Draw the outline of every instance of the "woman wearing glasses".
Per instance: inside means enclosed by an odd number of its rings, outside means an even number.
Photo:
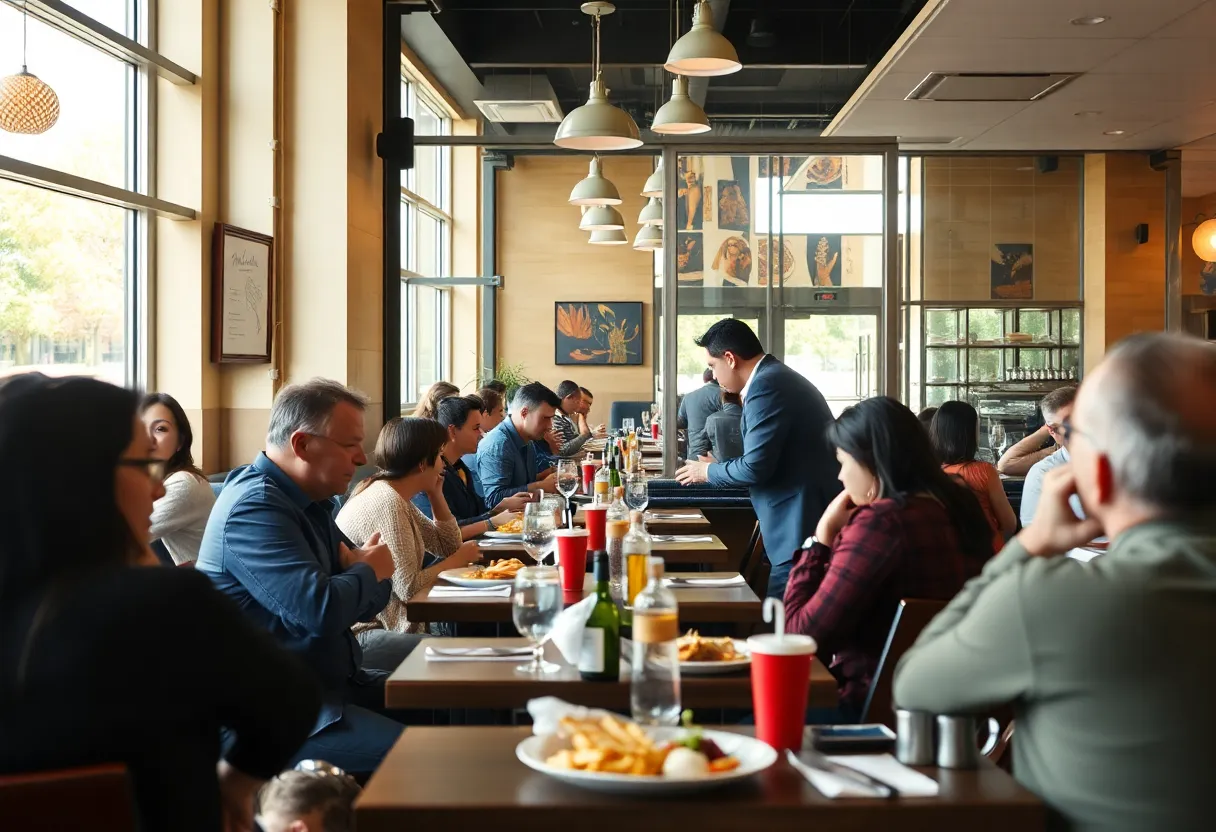
[[[185,412],[173,397],[163,393],[145,395],[140,408],[141,417],[153,446],[151,457],[164,461],[164,495],[154,503],[151,521],[151,538],[162,542],[176,565],[192,565],[197,559],[205,526],[215,499],[214,492],[200,469],[195,466],[192,454],[192,430]]]
[[[25,773],[109,763],[127,766],[141,830],[252,829],[253,796],[262,782],[276,775],[293,756],[314,725],[321,696],[311,671],[257,628],[201,574],[191,570],[138,568],[148,544],[153,501],[165,495],[159,477],[163,465],[138,415],[139,394],[96,380],[23,374],[0,385],[0,589],[0,774]],[[72,471],[73,497],[69,514],[53,496],[61,491],[63,472]],[[31,441],[38,436],[55,436],[55,442]],[[221,728],[229,733],[221,749]]]

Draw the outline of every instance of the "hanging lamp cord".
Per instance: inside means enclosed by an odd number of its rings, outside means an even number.
[[[597,9],[594,19],[594,36],[593,59],[593,71],[595,78],[599,77],[601,73],[600,40],[600,34],[601,16]]]
[[[27,49],[28,27],[28,0],[23,1],[23,40],[22,63],[22,73],[24,74],[28,72],[27,63]]]

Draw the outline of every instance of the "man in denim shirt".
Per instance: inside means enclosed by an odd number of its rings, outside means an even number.
[[[383,715],[385,673],[365,670],[360,646],[350,629],[356,622],[372,620],[389,601],[394,564],[388,547],[375,535],[363,549],[357,549],[340,533],[332,517],[332,497],[345,492],[357,466],[367,463],[362,448],[364,399],[336,382],[318,379],[284,388],[274,402],[265,449],[251,465],[231,472],[213,509],[204,534],[197,566],[256,622],[305,660],[317,675],[326,696],[313,732],[296,759],[323,758],[351,772],[371,773],[402,731],[401,724]]]
[[[479,444],[477,456],[477,473],[482,486],[484,499],[487,505],[496,505],[507,497],[520,492],[545,491],[556,492],[555,475],[551,473],[537,483],[538,465],[536,451],[532,443],[543,438],[552,426],[552,421],[560,400],[549,388],[538,382],[532,382],[519,388],[512,400],[510,415],[484,437]]]

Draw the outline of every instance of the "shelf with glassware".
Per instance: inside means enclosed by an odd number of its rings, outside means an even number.
[[[973,401],[983,394],[1006,392],[1023,396],[1041,395],[1061,385],[1078,382],[1081,370],[1081,308],[1075,304],[1045,303],[1018,305],[995,302],[990,305],[935,303],[919,304],[921,331],[921,406],[935,406],[955,398]]]

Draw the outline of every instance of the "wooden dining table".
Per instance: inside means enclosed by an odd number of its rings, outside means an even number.
[[[717,536],[702,530],[682,528],[677,532],[652,532],[652,555],[663,558],[666,564],[691,565],[705,566],[719,571],[732,566],[738,568],[741,555],[732,552]],[[514,557],[527,551],[522,540],[481,540],[481,549],[484,558],[492,559],[504,557]]]
[[[530,643],[523,638],[431,638],[414,650],[388,679],[384,690],[387,708],[416,709],[470,708],[475,709],[523,708],[534,697],[555,696],[577,705],[628,712],[630,705],[629,665],[623,660],[620,680],[616,682],[585,682],[552,644],[546,645],[545,658],[560,669],[537,678],[515,672],[522,662],[475,660],[429,660],[426,648],[525,647]],[[735,672],[711,675],[681,674],[681,704],[691,708],[752,708],[750,669]],[[824,665],[814,659],[808,681],[808,708],[834,708],[837,704],[837,683]]]
[[[727,587],[699,587],[677,586],[672,588],[678,604],[681,624],[716,622],[729,623],[759,623],[762,619],[762,600],[745,584]],[[432,590],[428,588],[406,601],[406,615],[410,622],[507,623],[512,621],[511,599],[507,596],[473,597],[468,596],[432,597]],[[594,576],[587,574],[582,593],[563,593],[567,607],[577,602],[595,589]],[[689,576],[697,579],[730,578],[738,572],[707,572]]]
[[[937,797],[881,799],[849,798],[827,799],[782,758],[769,770],[714,791],[649,798],[592,791],[561,782],[525,766],[515,756],[516,745],[530,735],[530,727],[410,727],[401,736],[355,802],[359,832],[389,832],[406,828],[440,832],[492,829],[496,832],[535,832],[539,829],[577,830],[583,832],[680,829],[695,832],[759,829],[769,832],[976,832],[1040,832],[1046,825],[1045,804],[1006,773],[985,760],[977,770],[920,769],[940,783]],[[722,729],[748,733],[745,728]]]

